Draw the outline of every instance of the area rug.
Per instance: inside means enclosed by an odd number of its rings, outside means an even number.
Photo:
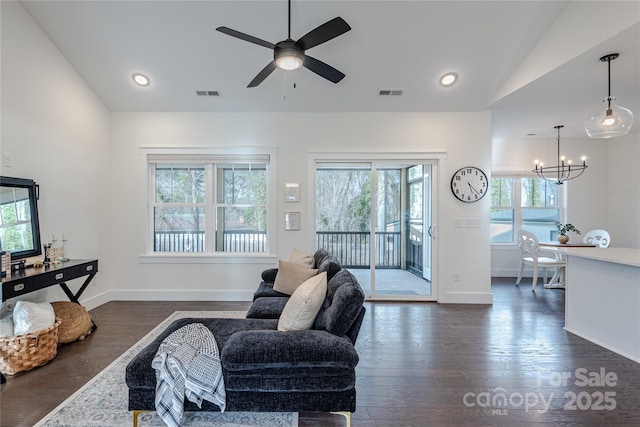
[[[187,317],[200,318],[235,318],[244,317],[245,312],[231,311],[176,311],[123,354],[100,373],[36,424],[34,427],[87,427],[91,426],[110,427],[121,427],[133,424],[132,412],[128,411],[128,389],[125,382],[125,369],[130,360],[134,357],[174,320]],[[289,427],[298,426],[298,413],[240,412],[186,412],[183,417],[181,426],[189,427],[220,426],[224,427],[239,426]],[[140,414],[137,421],[140,427],[156,426],[160,427],[166,425],[154,411]]]

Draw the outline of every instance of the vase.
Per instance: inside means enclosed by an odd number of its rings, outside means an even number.
[[[558,241],[562,244],[566,244],[569,240],[569,236],[565,235],[559,235],[557,238]]]

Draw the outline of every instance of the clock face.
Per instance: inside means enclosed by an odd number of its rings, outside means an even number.
[[[465,167],[458,170],[453,176],[451,182],[451,189],[455,197],[464,202],[474,202],[479,200],[485,195],[488,190],[488,183],[487,178],[483,171],[475,167]]]

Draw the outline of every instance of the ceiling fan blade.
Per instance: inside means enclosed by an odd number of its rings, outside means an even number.
[[[240,39],[248,42],[263,46],[272,49],[276,46],[274,44],[263,40],[229,28],[223,26],[216,28],[216,30],[223,33]]]
[[[275,61],[272,61],[263,68],[249,84],[247,87],[249,88],[257,86],[277,68]]]
[[[345,76],[343,73],[323,62],[307,55],[305,55],[303,66],[322,77],[334,83],[337,83],[342,80]]]
[[[332,39],[350,30],[351,28],[342,18],[337,17],[329,21],[312,30],[299,39],[295,44],[302,49],[306,50],[316,46]]]

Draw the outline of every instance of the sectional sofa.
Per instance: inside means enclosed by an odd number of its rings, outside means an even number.
[[[280,261],[279,268],[265,271],[246,319],[221,318],[197,319],[193,318],[181,319],[174,322],[130,362],[126,369],[126,383],[129,389],[129,410],[134,411],[134,426],[139,411],[155,411],[156,375],[150,364],[161,342],[174,331],[189,323],[200,322],[211,330],[219,348],[226,392],[226,411],[297,412],[336,412],[345,415],[349,425],[351,413],[356,410],[356,366],[359,360],[355,345],[365,313],[364,294],[356,279],[349,271],[340,268],[340,262],[319,248],[313,255],[313,263],[302,267],[312,271],[306,272],[297,268],[295,261]],[[299,292],[312,280],[326,284],[317,315],[305,321],[310,327],[302,330],[280,330],[286,318],[295,323],[301,318],[293,303],[300,304]],[[290,288],[282,288],[282,280],[293,270],[297,273],[314,274],[289,295]],[[219,411],[217,406],[205,401],[201,408],[185,400],[184,411]],[[303,305],[308,301],[303,298]]]

